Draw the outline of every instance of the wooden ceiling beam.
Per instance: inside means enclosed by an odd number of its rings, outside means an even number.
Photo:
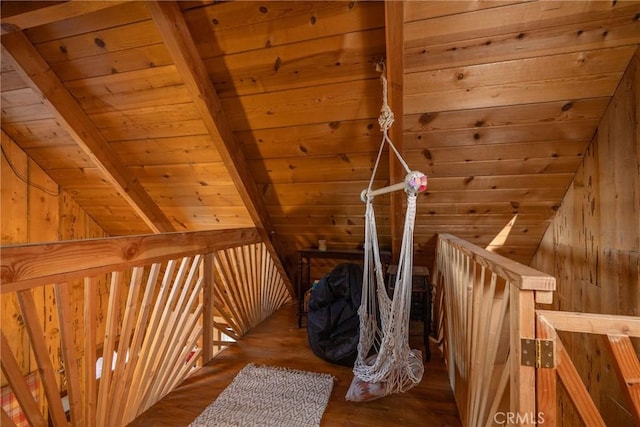
[[[389,137],[400,154],[403,154],[403,84],[404,62],[404,2],[400,1],[385,0],[386,74],[388,85],[388,103],[394,114],[395,121],[389,131]],[[398,261],[402,241],[404,222],[404,217],[402,209],[402,199],[405,192],[392,192],[390,196],[390,210],[392,253],[392,259],[394,263]],[[404,169],[396,157],[390,150],[389,161],[389,175],[391,183],[395,183],[403,181],[406,175]]]
[[[54,2],[24,2],[10,1],[2,2],[2,17],[0,20],[0,32],[2,35],[27,29],[74,17],[80,16],[124,3],[124,1],[109,0],[107,1],[76,1]],[[15,8],[20,6],[20,10]]]
[[[150,13],[180,74],[188,88],[217,149],[260,235],[283,278],[291,295],[295,297],[295,291],[278,253],[272,224],[264,202],[253,177],[249,172],[250,169],[242,151],[241,146],[236,139],[215,89],[190,33],[188,26],[177,3],[172,1],[156,1],[146,3]]]
[[[81,148],[91,159],[104,176],[127,201],[131,207],[149,227],[155,233],[176,231],[173,225],[145,190],[135,176],[129,172],[126,166],[121,160],[89,118],[31,43],[23,32],[15,32],[2,36],[2,56],[9,60],[12,66],[29,86],[55,114],[61,125]]]

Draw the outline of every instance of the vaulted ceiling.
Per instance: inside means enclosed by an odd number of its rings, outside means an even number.
[[[292,262],[296,249],[315,246],[319,239],[327,239],[329,248],[358,248],[364,240],[364,208],[359,196],[368,183],[381,139],[377,119],[383,98],[377,65],[384,57],[389,79],[389,102],[397,117],[390,135],[411,168],[429,175],[429,190],[419,197],[415,242],[417,263],[431,265],[436,233],[448,232],[485,247],[517,213],[509,238],[492,248],[505,256],[527,263],[536,249],[578,167],[602,115],[640,41],[640,1],[444,1],[380,2],[240,1],[129,2],[115,1],[24,2],[2,1],[2,145],[17,144],[110,235],[256,226],[282,258]],[[375,198],[381,245],[396,248],[401,237],[402,197],[398,193]],[[373,186],[378,187],[403,179],[404,171],[385,153]]]

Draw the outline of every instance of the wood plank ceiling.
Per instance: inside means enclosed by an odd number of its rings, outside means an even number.
[[[368,183],[380,140],[377,118],[381,104],[381,86],[375,64],[386,56],[392,83],[390,91],[399,114],[394,136],[410,166],[429,175],[429,191],[420,197],[415,238],[417,264],[432,265],[435,234],[446,231],[485,247],[517,213],[518,217],[507,240],[493,249],[513,259],[528,263],[572,179],[601,116],[640,41],[640,1],[574,1],[562,2],[478,1],[385,3],[288,1],[194,2],[26,2],[2,1],[2,146],[17,144],[111,235],[257,226],[291,267],[297,249],[316,245],[319,239],[327,239],[329,248],[358,248],[364,241],[362,191]],[[376,199],[381,244],[389,248],[400,238],[391,217],[403,219],[401,204],[384,195]],[[385,155],[374,186],[389,183],[389,158]]]

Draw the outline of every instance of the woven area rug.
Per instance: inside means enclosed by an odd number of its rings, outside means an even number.
[[[256,427],[260,426],[279,427],[315,427],[319,425],[333,387],[334,378],[330,375],[283,368],[248,364],[237,375],[229,386],[191,423],[189,427]]]

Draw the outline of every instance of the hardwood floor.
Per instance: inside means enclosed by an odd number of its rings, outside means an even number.
[[[337,379],[321,423],[321,427],[364,427],[397,425],[402,426],[461,426],[443,363],[438,350],[432,347],[432,360],[425,364],[425,373],[421,383],[406,393],[388,396],[371,402],[359,403],[347,402],[344,398],[353,376],[350,368],[328,363],[314,355],[307,342],[306,329],[297,327],[295,305],[289,303],[215,358],[171,393],[131,423],[130,427],[169,426],[173,427],[186,426],[217,397],[247,363],[271,365],[332,374]],[[421,324],[412,325],[411,343],[413,348],[421,348]]]

